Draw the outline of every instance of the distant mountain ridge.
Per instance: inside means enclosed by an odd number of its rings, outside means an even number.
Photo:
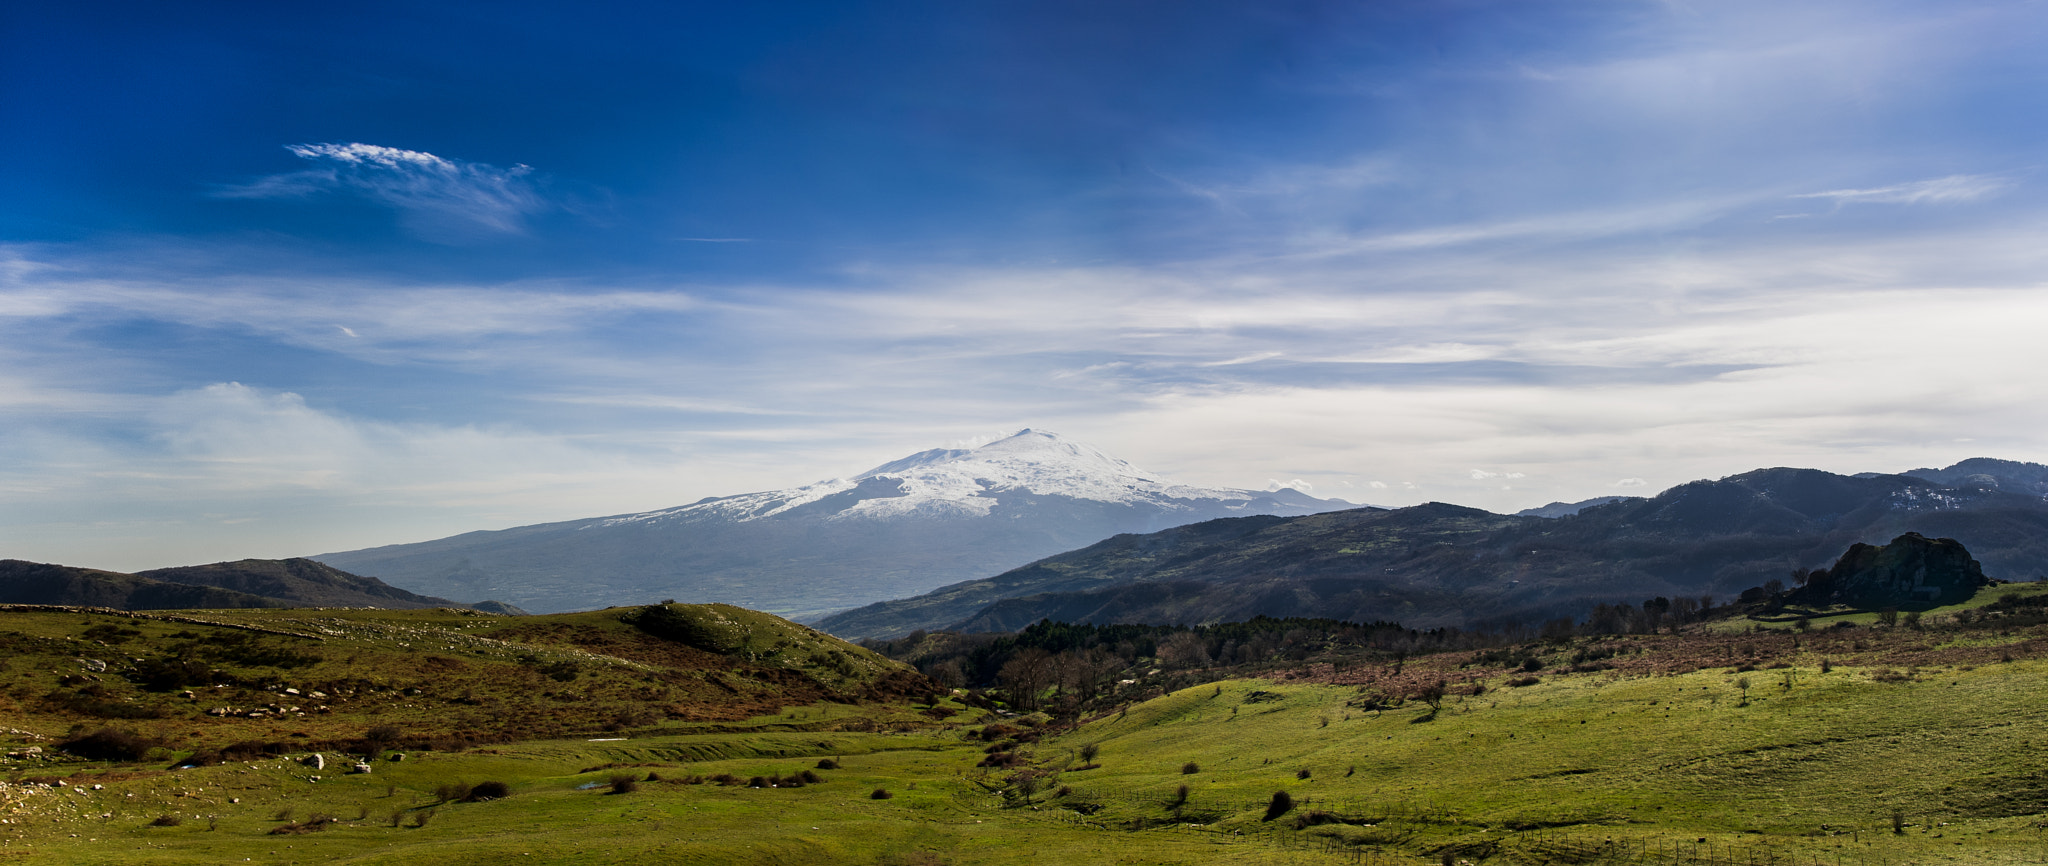
[[[459,598],[498,598],[541,612],[647,602],[664,597],[729,603],[800,619],[995,573],[1123,532],[1148,532],[1221,517],[1260,514],[1298,515],[1356,507],[1345,501],[1319,499],[1291,489],[1260,491],[1197,487],[1170,482],[1093,448],[1044,431],[1026,430],[974,449],[931,449],[882,464],[857,475],[787,489],[705,499],[685,506],[647,512],[469,533],[433,541],[317,555],[318,561],[421,591]]]
[[[1581,614],[1594,603],[1709,594],[1724,598],[1803,569],[1825,568],[1854,543],[1882,544],[1909,532],[1960,541],[1992,577],[2025,581],[2048,573],[2048,466],[1978,458],[1945,469],[1888,475],[1845,476],[1812,469],[1774,468],[1676,486],[1655,496],[1591,505],[1563,517],[1504,515],[1439,503],[1389,510],[1354,510],[1297,517],[1220,520],[1149,534],[1122,535],[1003,573],[833,615],[818,627],[851,638],[894,636],[922,627],[1007,632],[1047,617],[1079,622],[1193,623],[1241,620],[1254,616],[1323,616],[1361,621],[1392,619],[1414,627],[1461,626]]]
[[[307,559],[251,560],[159,569],[130,574],[16,560],[0,560],[0,603],[105,607],[132,610],[321,607],[370,607],[404,609],[467,606],[442,598],[422,596]],[[479,606],[492,612],[517,613],[516,608]]]

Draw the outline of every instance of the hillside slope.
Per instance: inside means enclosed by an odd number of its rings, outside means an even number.
[[[0,560],[0,603],[82,606],[138,610],[324,607],[367,607],[401,609],[465,606],[445,599],[422,596],[306,559],[250,560],[160,569],[129,574],[16,560]],[[497,613],[525,613],[517,609],[487,601],[475,607]]]
[[[309,559],[293,558],[281,560],[248,559],[204,565],[155,569],[136,573],[137,577],[179,584],[216,587],[291,602],[294,607],[368,606],[397,609],[462,606],[448,599],[418,595],[377,580],[349,573]]]
[[[854,638],[891,636],[922,627],[1009,631],[1047,617],[1090,622],[1213,622],[1268,616],[1323,616],[1357,621],[1396,620],[1417,627],[1458,626],[1580,615],[1594,603],[1735,594],[1802,569],[1825,568],[1853,543],[1882,544],[1908,532],[1961,541],[1991,577],[2025,581],[2048,572],[2048,502],[2026,485],[2037,465],[1979,460],[1953,485],[1912,475],[1843,476],[1816,470],[1778,468],[1680,485],[1655,496],[1589,507],[1568,517],[1509,516],[1437,503],[1387,511],[1355,510],[1250,523],[1227,521],[1150,535],[1117,537],[989,578],[949,586],[923,596],[851,610],[819,622],[822,628]],[[2012,478],[2005,482],[1983,470],[2003,468]]]
[[[0,727],[49,735],[116,724],[171,749],[267,752],[357,741],[372,727],[397,727],[406,740],[483,742],[687,727],[686,723],[735,721],[823,702],[847,703],[928,693],[933,687],[911,668],[835,638],[766,614],[720,605],[676,604],[548,616],[496,616],[465,609],[251,609],[131,613],[91,608],[10,606],[0,612],[0,653],[9,661],[13,685],[0,701]]]
[[[229,589],[156,580],[136,575],[11,559],[0,561],[0,603],[105,607],[131,610],[287,607],[287,602]]]

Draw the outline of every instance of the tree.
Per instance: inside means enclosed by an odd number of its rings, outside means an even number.
[[[1043,779],[1035,773],[1027,773],[1016,780],[1016,790],[1021,794],[1026,805],[1031,805],[1031,797],[1043,786]]]
[[[1415,687],[1409,694],[1410,698],[1424,703],[1430,707],[1429,716],[1433,717],[1440,711],[1442,702],[1446,693],[1446,683],[1442,680],[1437,680]]]
[[[1207,640],[1195,633],[1191,631],[1174,634],[1159,646],[1159,658],[1162,663],[1180,667],[1198,667],[1210,664],[1211,658],[1207,649]]]
[[[1024,711],[1034,710],[1039,706],[1041,694],[1049,685],[1052,674],[1051,655],[1042,649],[1031,647],[1018,652],[1000,668],[997,678],[1013,706]]]

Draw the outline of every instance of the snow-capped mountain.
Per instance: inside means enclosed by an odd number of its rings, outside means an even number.
[[[471,533],[434,541],[315,556],[322,562],[420,592],[461,599],[494,597],[539,613],[672,598],[695,602],[727,602],[795,617],[810,617],[879,600],[915,595],[948,583],[988,575],[1125,532],[1148,532],[1213,518],[1259,514],[1299,515],[1354,507],[1345,501],[1318,499],[1288,488],[1270,492],[1192,487],[1167,481],[1093,448],[1043,431],[1027,430],[974,449],[933,449],[883,464],[858,475],[782,490],[715,498],[658,511]]]

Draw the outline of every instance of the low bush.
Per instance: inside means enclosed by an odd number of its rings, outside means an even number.
[[[609,793],[616,795],[632,793],[638,790],[639,780],[635,774],[622,773],[612,775],[609,780]]]
[[[1294,805],[1291,795],[1284,791],[1277,791],[1272,795],[1265,815],[1262,820],[1267,821],[1275,820],[1293,809]]]
[[[1196,762],[1190,761],[1182,765],[1180,772],[1185,775],[1195,774],[1200,772],[1200,767]]]
[[[329,825],[335,823],[336,819],[331,816],[323,814],[315,814],[302,821],[289,823],[269,830],[269,835],[297,835],[324,830]]]
[[[870,798],[876,800],[883,800],[892,799],[894,794],[886,789],[878,788],[871,793]]]
[[[101,728],[93,732],[58,744],[58,748],[73,755],[91,760],[110,761],[140,761],[145,759],[149,753],[163,745],[161,741],[126,729]]]
[[[835,770],[840,768],[839,763],[833,759],[829,758],[819,759],[816,765],[816,769],[825,770]]]
[[[173,814],[164,814],[156,818],[150,822],[149,826],[158,827],[173,827],[180,826],[184,820],[181,815]]]
[[[502,799],[509,797],[510,789],[508,784],[500,781],[485,781],[471,787],[465,796],[461,798],[463,802],[477,802]]]

